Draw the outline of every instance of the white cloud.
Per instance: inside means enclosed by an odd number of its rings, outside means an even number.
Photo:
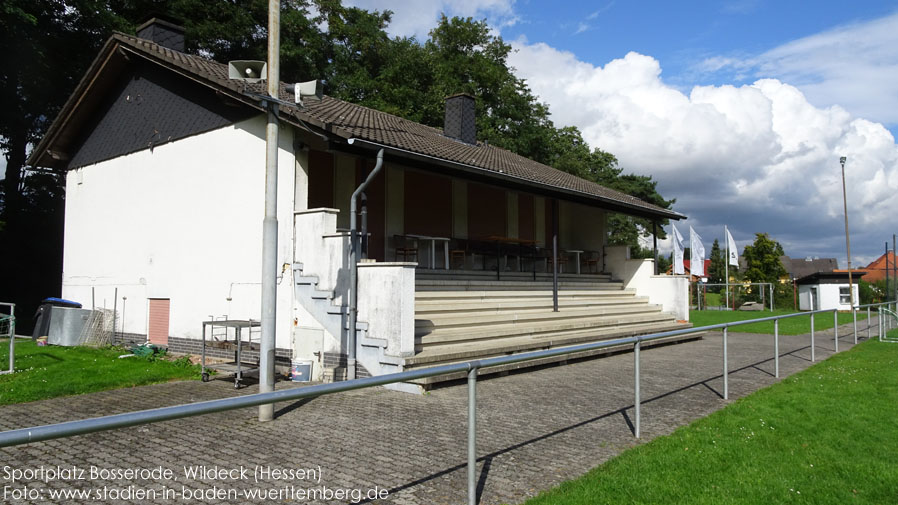
[[[724,224],[729,224],[741,247],[752,240],[754,232],[768,232],[794,255],[836,256],[844,266],[844,234],[839,156],[847,156],[849,214],[856,254],[894,232],[887,223],[898,206],[898,148],[890,132],[878,123],[855,117],[839,106],[816,108],[798,88],[775,79],[761,79],[747,86],[695,86],[688,95],[662,82],[660,62],[651,57],[632,52],[601,67],[578,60],[575,56],[540,43],[530,44],[518,39],[510,62],[540,98],[549,104],[556,124],[578,126],[590,144],[615,154],[626,171],[654,175],[664,196],[677,198],[676,209],[688,215],[690,224],[710,242],[722,237]]]
[[[711,56],[696,67],[703,72],[736,71],[739,78],[749,74],[755,78],[774,77],[798,87],[812,103],[818,106],[827,106],[837,103],[854,115],[890,125],[898,124],[898,89],[894,84],[898,78],[898,13],[870,21],[853,23],[790,42],[756,56],[749,57]]]
[[[434,28],[441,12],[449,16],[472,17],[477,20],[489,17],[491,28],[497,29],[514,24],[518,19],[514,11],[514,0],[348,0],[343,3],[348,6],[355,6],[371,11],[375,10],[382,11],[389,10],[393,11],[392,21],[387,31],[394,36],[415,36],[420,40],[426,39],[430,30]]]

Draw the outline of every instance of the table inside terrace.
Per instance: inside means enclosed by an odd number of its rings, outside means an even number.
[[[524,257],[523,252],[523,248],[537,244],[535,240],[515,238],[499,236],[494,235],[481,238],[480,240],[495,243],[496,247],[497,271],[497,279],[501,278],[501,249],[502,245],[518,245],[518,272],[523,271],[521,260]],[[535,263],[534,265],[534,279],[535,277]],[[533,259],[533,253],[529,256]]]

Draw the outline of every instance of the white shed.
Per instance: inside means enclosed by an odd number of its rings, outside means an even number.
[[[817,272],[797,280],[799,306],[799,310],[825,310],[830,309],[851,310],[851,299],[849,289],[849,280],[847,272]],[[864,272],[853,272],[852,284],[855,303],[859,303],[858,281]]]

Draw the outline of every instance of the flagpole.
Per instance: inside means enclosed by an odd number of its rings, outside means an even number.
[[[729,310],[729,298],[728,275],[729,255],[729,238],[728,229],[725,224],[725,234],[726,250],[725,273],[725,278],[726,300],[726,306]]]

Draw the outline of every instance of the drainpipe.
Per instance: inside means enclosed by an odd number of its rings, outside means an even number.
[[[384,149],[379,149],[375,167],[362,184],[352,194],[350,206],[350,240],[351,246],[349,258],[351,274],[350,281],[349,332],[347,340],[348,353],[347,362],[348,369],[347,374],[347,379],[352,380],[356,378],[356,333],[358,294],[358,277],[359,239],[357,227],[357,200],[359,196],[382,168]]]
[[[367,216],[367,197],[365,192],[362,192],[360,196],[361,200],[361,209],[360,213],[361,219],[361,234],[360,238],[361,250],[361,257],[363,260],[368,258],[369,253]]]

